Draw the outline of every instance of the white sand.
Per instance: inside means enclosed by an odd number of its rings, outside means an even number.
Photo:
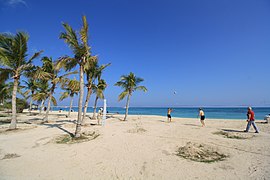
[[[49,117],[50,123],[43,125],[35,124],[41,120],[41,116],[29,116],[25,114],[18,116],[19,122],[24,121],[29,121],[34,124],[19,123],[18,127],[26,130],[6,132],[0,134],[0,179],[97,179],[192,179],[270,179],[270,124],[264,124],[256,122],[261,131],[259,134],[255,134],[253,128],[249,133],[237,132],[244,130],[246,126],[246,122],[237,120],[210,120],[206,119],[206,127],[202,128],[198,119],[174,118],[172,123],[166,123],[166,117],[156,116],[135,116],[129,115],[127,123],[118,120],[124,116],[118,115],[107,119],[105,126],[91,125],[82,128],[83,131],[95,131],[100,133],[100,136],[91,141],[74,144],[55,144],[52,140],[60,135],[64,134],[68,131],[74,133],[75,129],[73,122],[76,118],[76,113],[72,113],[72,118],[66,118],[63,113],[55,113]],[[226,160],[211,163],[195,162],[175,155],[178,147],[185,146],[187,142],[206,144],[229,156]],[[225,131],[235,131],[228,133],[250,138],[248,139],[230,139],[213,133],[221,130]],[[4,159],[5,155],[14,153],[20,157]],[[9,124],[0,125],[0,130],[4,130]],[[97,121],[91,121],[93,125]],[[86,121],[89,125],[90,120]]]

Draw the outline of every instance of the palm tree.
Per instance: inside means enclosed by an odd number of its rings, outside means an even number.
[[[96,95],[96,96],[94,104],[94,108],[93,115],[92,119],[96,119],[96,111],[97,103],[98,99],[104,99],[104,90],[106,89],[107,85],[105,80],[104,79],[100,79],[98,82],[97,86],[93,86],[93,91]],[[98,123],[99,125],[99,122]]]
[[[24,94],[24,95],[27,99],[30,98],[30,102],[29,107],[30,114],[31,114],[33,101],[33,95],[38,88],[38,86],[37,79],[34,78],[37,68],[36,66],[32,66],[31,68],[27,70],[24,74],[27,78],[27,81],[23,80],[23,82],[27,85],[23,87],[25,88],[23,89],[27,89]],[[29,95],[27,94],[32,93]]]
[[[60,76],[59,73],[60,72],[62,67],[58,65],[58,62],[53,62],[52,58],[44,57],[42,59],[43,65],[40,69],[39,67],[36,74],[36,77],[39,79],[50,80],[51,84],[50,91],[48,99],[47,109],[46,114],[44,118],[43,122],[48,122],[48,117],[50,109],[50,105],[51,101],[52,101],[54,105],[57,105],[56,99],[53,96],[54,92],[58,83],[63,84],[67,82],[69,80],[65,77],[71,74],[75,74],[78,72],[70,72]]]
[[[66,31],[60,34],[60,39],[64,39],[64,40],[69,46],[73,52],[74,56],[74,58],[68,57],[63,57],[61,62],[65,64],[66,64],[67,71],[73,68],[78,64],[79,66],[79,73],[80,81],[79,79],[80,84],[79,99],[78,105],[79,107],[78,112],[78,116],[75,133],[75,137],[80,137],[81,133],[82,113],[83,96],[84,90],[84,70],[89,68],[91,66],[93,59],[91,55],[90,48],[88,44],[88,24],[85,16],[82,17],[83,25],[80,31],[80,39],[79,41],[78,36],[71,26],[66,23],[62,23],[65,30]]]
[[[37,88],[37,90],[35,94],[34,92],[32,99],[40,103],[40,109],[39,113],[40,115],[43,108],[44,108],[44,104],[46,100],[49,96],[50,88],[49,90],[49,85],[47,80],[39,80],[37,83],[38,90]]]
[[[120,81],[118,81],[115,85],[115,86],[119,86],[123,88],[124,90],[118,97],[118,99],[119,101],[123,99],[127,96],[126,110],[125,114],[124,121],[126,120],[128,114],[128,110],[130,101],[130,97],[134,91],[139,90],[143,90],[145,93],[147,90],[145,86],[137,86],[143,81],[145,81],[142,78],[136,77],[134,73],[130,72],[130,74],[129,75],[125,75],[121,76]]]
[[[93,56],[96,58],[92,65],[89,69],[86,69],[87,82],[89,82],[86,84],[87,90],[87,94],[84,109],[82,124],[84,125],[85,123],[85,118],[91,94],[92,94],[92,90],[93,84],[96,79],[100,80],[103,70],[111,64],[111,63],[99,66],[98,64],[98,60],[96,56]]]
[[[16,98],[18,87],[19,81],[21,76],[24,71],[32,66],[32,63],[33,59],[37,58],[41,53],[41,51],[36,53],[31,57],[27,60],[27,44],[29,37],[26,33],[22,32],[18,32],[16,35],[8,34],[0,34],[0,66],[1,64],[0,71],[0,79],[5,79],[5,80],[10,78],[14,79],[14,83],[12,95],[12,118],[11,123],[9,127],[11,129],[16,129],[17,125],[16,110]]]
[[[90,97],[92,93],[92,86],[96,78],[96,72],[98,68],[98,63],[97,59],[96,59],[94,60],[93,60],[92,64],[89,68],[85,69],[86,78],[87,82],[86,86],[87,90],[86,101],[85,99],[84,110],[82,120],[82,125],[85,125],[85,118],[87,111],[88,106],[90,99]],[[96,56],[92,56],[94,57],[96,58]]]
[[[63,92],[60,98],[61,101],[66,98],[69,97],[71,98],[70,102],[70,106],[68,114],[67,118],[68,117],[70,117],[71,109],[72,111],[73,98],[75,94],[77,95],[79,91],[80,86],[79,81],[77,81],[76,79],[72,80],[71,80],[61,88],[65,90],[64,94]]]
[[[23,80],[23,82],[27,85],[24,88],[28,90],[23,94],[25,95],[27,99],[30,98],[30,102],[29,107],[30,114],[31,114],[33,101],[33,98],[32,98],[34,94],[38,88],[37,81],[33,78],[28,78],[28,80],[27,81]],[[28,97],[28,95],[30,92],[31,94]]]

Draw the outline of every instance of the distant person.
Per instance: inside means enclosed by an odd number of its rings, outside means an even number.
[[[172,109],[170,108],[168,108],[167,113],[167,118],[168,122],[171,122],[171,115]]]
[[[245,131],[244,129],[244,132],[248,132],[250,128],[251,124],[255,130],[255,133],[259,133],[258,129],[255,123],[255,114],[251,107],[248,107],[247,117],[248,115],[247,123],[248,121],[247,126]]]
[[[44,111],[48,110],[47,109],[47,107],[44,107]]]
[[[200,117],[200,121],[202,125],[203,128],[205,125],[205,121],[204,123],[205,118],[205,114],[202,108],[199,108],[199,115],[198,116]]]

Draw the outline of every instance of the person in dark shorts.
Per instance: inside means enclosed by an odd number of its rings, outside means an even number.
[[[168,122],[171,122],[171,115],[172,109],[170,108],[168,108],[167,113],[167,118]]]
[[[197,116],[200,116],[200,120],[203,128],[205,125],[205,121],[204,123],[205,118],[205,114],[203,110],[201,109],[203,108],[199,108],[199,115]]]

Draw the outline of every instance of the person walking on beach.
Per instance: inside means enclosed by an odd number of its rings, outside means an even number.
[[[170,108],[168,108],[167,113],[167,118],[168,122],[171,122],[171,115],[172,109]]]
[[[197,116],[200,116],[200,121],[202,125],[203,128],[205,125],[205,121],[204,123],[205,118],[205,114],[203,110],[201,109],[203,108],[199,108],[199,115]]]
[[[244,132],[248,132],[250,128],[251,124],[255,130],[255,133],[259,133],[258,129],[255,123],[255,114],[251,107],[248,107],[247,117],[248,115],[247,123],[248,121],[247,126],[245,131],[244,129]]]

